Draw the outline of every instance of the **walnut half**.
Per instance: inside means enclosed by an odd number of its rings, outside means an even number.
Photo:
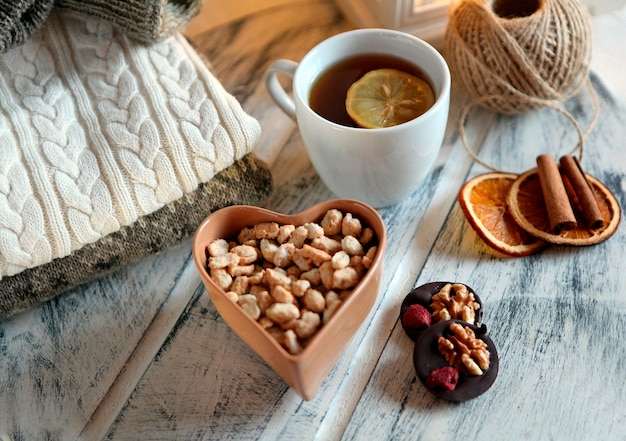
[[[485,370],[489,368],[490,360],[490,355],[485,342],[476,336],[471,328],[457,323],[452,323],[449,328],[453,333],[447,337],[439,337],[438,342],[438,348],[449,364],[459,370],[467,373],[471,375],[480,376]]]
[[[480,308],[480,304],[476,302],[473,293],[469,291],[465,285],[458,283],[453,284],[447,283],[437,294],[433,295],[431,306],[433,318],[435,322],[457,319],[471,324],[475,324],[476,318],[476,311]]]

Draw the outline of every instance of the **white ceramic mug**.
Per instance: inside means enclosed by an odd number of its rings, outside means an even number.
[[[278,106],[296,121],[312,163],[320,177],[330,190],[339,197],[356,199],[378,208],[398,203],[413,193],[430,170],[442,145],[448,118],[450,95],[450,72],[442,55],[430,45],[419,38],[403,32],[385,29],[359,29],[337,34],[320,43],[308,52],[299,63],[290,60],[280,59],[271,64],[265,74],[265,82],[269,93]],[[404,59],[421,69],[432,81],[436,98],[435,104],[427,111],[415,119],[393,127],[370,129],[349,127],[334,123],[318,115],[309,105],[309,94],[318,77],[341,60],[362,54],[385,54]],[[278,81],[279,73],[291,77],[293,82],[293,100]]]

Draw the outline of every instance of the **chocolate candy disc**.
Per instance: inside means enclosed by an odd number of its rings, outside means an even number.
[[[414,364],[418,378],[429,391],[438,397],[453,402],[460,402],[472,399],[482,394],[491,387],[497,377],[499,366],[498,353],[492,340],[487,334],[486,325],[474,326],[459,320],[450,320],[437,323],[423,331],[415,343],[413,358]],[[451,334],[450,325],[455,322],[464,326],[468,326],[474,331],[475,335],[486,343],[490,356],[490,365],[481,375],[477,376],[459,372],[458,382],[454,390],[446,390],[442,388],[427,388],[427,378],[432,371],[450,365],[438,349],[438,341],[439,337]]]
[[[415,288],[405,297],[401,306],[400,313],[400,321],[406,334],[413,340],[416,340],[424,329],[424,327],[416,328],[410,327],[405,324],[403,319],[405,313],[411,305],[418,304],[424,307],[432,314],[431,304],[433,295],[437,294],[447,283],[456,284],[452,282],[431,282]],[[479,303],[480,307],[475,313],[475,324],[479,324],[483,314],[483,308],[481,300],[471,287],[465,285],[469,292],[473,294],[475,302]]]

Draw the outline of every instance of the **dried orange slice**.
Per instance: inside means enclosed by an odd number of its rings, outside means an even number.
[[[617,200],[610,190],[602,183],[590,175],[586,175],[596,197],[604,222],[603,226],[594,230],[587,227],[578,202],[574,195],[570,191],[570,200],[578,225],[573,229],[561,231],[560,234],[554,234],[550,226],[547,211],[543,197],[538,173],[536,167],[519,176],[512,185],[507,201],[511,214],[519,226],[533,236],[553,244],[582,246],[597,244],[611,237],[616,231],[621,219],[621,209]]]
[[[369,72],[351,85],[347,92],[346,101],[346,110],[355,123],[364,128],[380,128],[398,125],[413,119],[422,114],[434,105],[434,92],[428,83],[422,79],[408,73],[394,69],[377,69]]]
[[[494,172],[480,175],[473,178],[464,184],[458,195],[458,200],[463,211],[471,226],[482,239],[492,248],[502,253],[512,256],[525,256],[538,252],[546,247],[547,243],[533,236],[520,227],[511,215],[507,206],[507,199],[510,189],[517,178],[515,174]]]

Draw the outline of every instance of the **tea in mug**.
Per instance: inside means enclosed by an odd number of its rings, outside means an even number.
[[[435,99],[433,89],[430,80],[421,69],[404,59],[384,54],[364,54],[345,59],[336,64],[320,75],[312,87],[309,99],[309,105],[318,114],[328,120],[348,127],[385,127],[405,122],[420,115],[433,106]],[[391,101],[386,99],[391,94],[400,99],[389,108]],[[385,120],[391,111],[391,121]],[[349,102],[345,100],[349,94]],[[394,108],[397,106],[406,108]]]

